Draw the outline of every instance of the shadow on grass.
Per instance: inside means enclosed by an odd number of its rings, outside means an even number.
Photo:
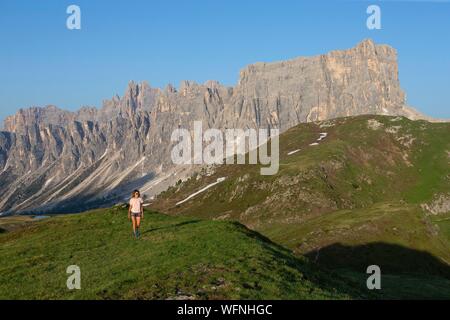
[[[450,265],[427,252],[412,249],[398,245],[378,242],[357,246],[347,246],[337,243],[330,245],[319,250],[312,251],[304,255],[310,262],[292,256],[291,251],[277,244],[260,234],[241,225],[249,236],[259,241],[279,259],[283,260],[288,266],[302,270],[304,278],[313,282],[319,287],[326,290],[334,290],[346,294],[354,299],[378,299],[382,298],[393,299],[400,297],[397,291],[390,296],[385,296],[383,292],[368,291],[366,287],[366,280],[368,276],[366,272],[368,265],[378,265],[381,269],[382,274],[399,276],[399,280],[392,286],[403,286],[408,280],[425,281],[431,276],[435,279],[450,279]],[[343,270],[353,271],[363,276],[360,278],[350,278],[340,272]],[[438,286],[433,289],[429,287],[424,294],[440,291]],[[418,292],[408,292],[406,296],[417,296]],[[422,284],[418,290],[425,289]],[[432,282],[426,285],[433,287]],[[240,225],[236,221],[234,225]]]
[[[430,275],[442,277],[450,279],[450,265],[439,259],[427,252],[412,249],[398,245],[378,242],[363,245],[353,246],[347,246],[340,243],[336,243],[317,250],[312,251],[305,254],[310,260],[327,269],[350,269],[359,272],[366,273],[367,267],[371,265],[378,265],[382,273],[389,274],[405,274]]]
[[[282,261],[288,266],[301,271],[303,275],[304,280],[310,281],[323,290],[331,292],[336,292],[347,295],[353,299],[374,299],[378,297],[377,295],[365,290],[361,290],[360,284],[347,278],[342,277],[337,273],[328,270],[308,261],[309,260],[294,256],[293,252],[286,248],[274,242],[268,238],[255,231],[250,229],[238,222],[230,222],[235,225],[242,228],[248,236],[256,240],[265,247],[264,248],[270,251],[276,259]],[[294,279],[289,279],[289,274],[285,274],[286,280],[290,281]]]

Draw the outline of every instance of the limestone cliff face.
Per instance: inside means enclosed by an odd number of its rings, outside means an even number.
[[[330,118],[368,113],[388,113],[397,114],[403,107],[405,103],[405,96],[399,85],[396,51],[388,46],[376,46],[371,40],[363,42],[353,49],[342,51],[335,51],[328,54],[316,57],[295,59],[290,61],[267,64],[261,63],[249,66],[242,71],[240,81],[236,91],[236,97],[242,101],[242,109],[246,111],[250,117],[262,124],[268,123],[279,127],[284,130],[300,122],[321,120]]]
[[[399,85],[396,51],[389,46],[373,44],[369,39],[348,50],[331,52],[325,55],[273,63],[259,63],[248,66],[241,71],[239,82],[234,88],[223,86],[214,80],[201,84],[184,80],[177,91],[171,84],[164,89],[151,88],[146,82],[139,84],[130,82],[123,97],[116,96],[109,100],[105,100],[101,109],[85,107],[76,112],[65,111],[53,106],[25,109],[6,119],[4,124],[5,132],[0,133],[0,211],[11,213],[29,211],[74,211],[116,202],[128,196],[130,189],[138,187],[151,195],[179,178],[182,173],[171,162],[170,153],[172,146],[170,139],[172,132],[179,127],[192,128],[193,121],[202,121],[204,128],[279,128],[283,131],[299,123],[362,114],[419,115],[410,111],[405,105],[405,96]]]

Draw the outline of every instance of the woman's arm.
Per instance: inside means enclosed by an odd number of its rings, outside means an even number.
[[[131,220],[131,203],[129,203],[128,214],[128,219]]]

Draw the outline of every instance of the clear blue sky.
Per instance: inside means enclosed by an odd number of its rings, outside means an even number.
[[[185,79],[201,82],[211,79],[233,86],[238,78],[239,70],[246,65],[259,61],[272,61],[324,53],[330,50],[352,47],[365,38],[372,38],[378,43],[390,44],[399,50],[400,81],[408,96],[408,103],[430,116],[450,118],[450,3],[446,1],[361,1],[215,0],[125,0],[0,0],[0,120],[22,107],[53,105],[72,110],[84,105],[101,106],[102,100],[117,94],[122,95],[129,80],[147,80],[152,86],[163,87],[168,83],[178,84]],[[366,8],[371,4],[379,4],[382,10],[382,30],[369,31],[366,27]],[[71,3],[81,6],[82,30],[72,32],[66,28],[66,9]]]

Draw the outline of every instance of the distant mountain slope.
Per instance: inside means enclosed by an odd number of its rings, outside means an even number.
[[[56,217],[47,220],[31,223],[19,229],[0,234],[0,299],[221,299],[358,299],[374,296],[365,290],[353,289],[354,283],[344,281],[337,275],[324,273],[305,259],[294,257],[291,252],[236,223],[207,221],[187,218],[178,218],[147,212],[142,227],[142,237],[138,240],[131,238],[130,225],[126,218],[126,210],[117,209],[99,210],[84,214]],[[68,276],[65,269],[70,265],[78,265],[81,271],[81,290],[67,290],[66,283]]]
[[[163,90],[150,87],[147,83],[130,83],[123,97],[116,96],[105,101],[101,109],[85,107],[76,112],[68,112],[53,106],[21,110],[15,115],[7,118],[4,125],[5,131],[0,133],[0,213],[8,214],[12,213],[50,211],[82,211],[88,208],[114,204],[128,195],[130,189],[140,187],[149,196],[156,194],[181,177],[189,176],[190,170],[178,172],[171,161],[170,154],[173,145],[170,140],[171,132],[180,127],[192,130],[193,121],[203,121],[203,128],[279,128],[284,131],[300,123],[361,114],[405,115],[415,118],[422,116],[406,107],[405,94],[401,89],[398,77],[397,52],[387,45],[377,45],[370,40],[365,40],[353,48],[317,56],[272,63],[257,63],[244,68],[240,74],[239,83],[234,87],[225,87],[214,81],[198,84],[188,81],[183,82],[178,90],[170,85]]]
[[[224,220],[236,220],[293,250],[299,255],[305,255],[324,267],[344,273],[353,279],[363,278],[367,265],[378,264],[384,272],[392,276],[387,296],[396,297],[450,297],[450,291],[442,291],[440,283],[445,283],[450,288],[450,265],[450,124],[413,121],[400,117],[378,116],[358,116],[305,124],[292,128],[280,136],[281,159],[279,174],[272,176],[260,176],[258,166],[242,165],[217,166],[180,183],[158,196],[152,205],[154,209],[176,215]],[[186,201],[177,205],[181,201],[218,178],[225,178],[224,181]],[[414,283],[429,284],[430,291],[413,290]],[[431,278],[422,278],[425,273]]]
[[[208,217],[236,218],[248,225],[254,227],[273,222],[288,223],[300,222],[313,216],[345,209],[366,208],[378,203],[388,201],[413,204],[433,203],[440,198],[445,202],[450,191],[450,123],[432,123],[424,121],[412,121],[402,117],[374,116],[366,115],[298,125],[280,136],[280,169],[278,174],[271,176],[261,176],[259,165],[230,165],[216,166],[209,169],[209,174],[201,173],[161,194],[154,205],[158,208],[178,214],[191,212]],[[175,204],[220,177],[226,177],[225,181],[182,205]]]

